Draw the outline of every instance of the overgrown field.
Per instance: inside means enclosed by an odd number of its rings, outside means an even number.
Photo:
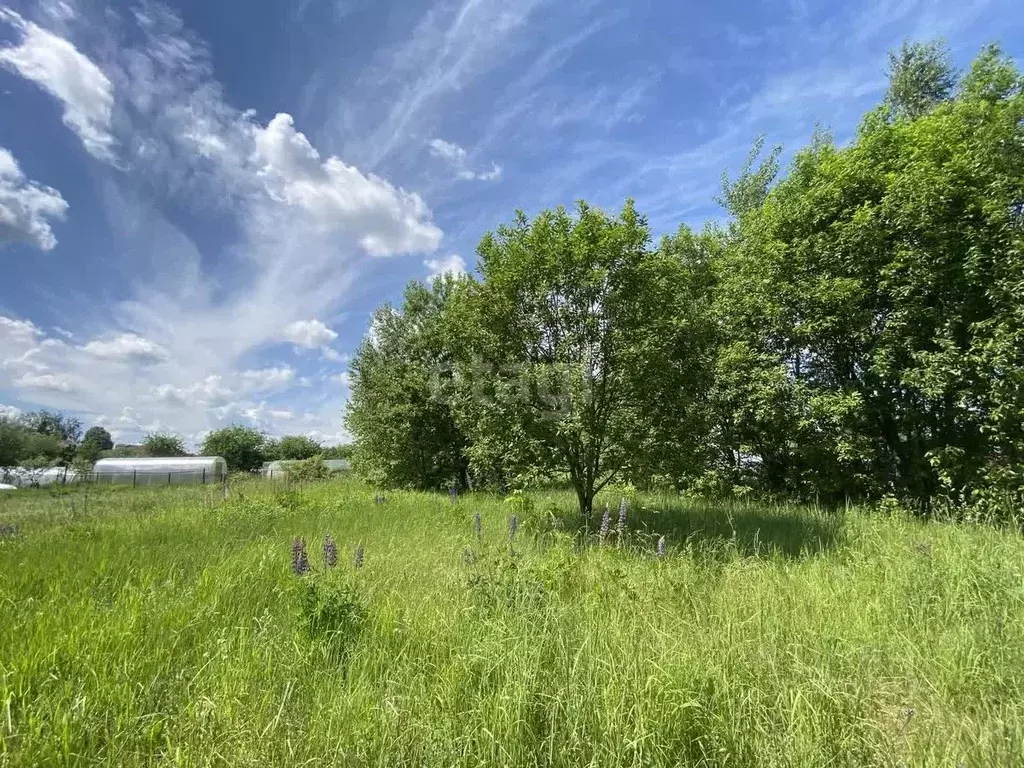
[[[0,539],[0,765],[587,766],[1013,766],[1024,762],[1024,537],[989,527],[924,523],[893,514],[750,506],[717,507],[653,496],[634,500],[621,543],[613,495],[611,530],[602,543],[595,518],[579,536],[571,497],[537,494],[530,505],[487,497],[392,494],[378,505],[373,489],[342,481],[289,490],[258,483],[236,487],[227,502],[211,489],[28,491],[0,496]],[[306,538],[311,571],[301,577],[292,572],[293,538]],[[326,568],[321,543],[328,532],[338,545],[338,566]],[[509,516],[515,512],[520,526],[509,545]],[[666,535],[666,557],[657,556],[658,536]],[[365,554],[361,569],[353,563],[358,544]]]

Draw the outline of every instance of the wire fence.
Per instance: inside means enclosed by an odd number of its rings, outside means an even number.
[[[154,468],[96,472],[57,467],[40,470],[31,470],[22,468],[0,469],[0,485],[9,485],[19,488],[59,487],[84,484],[129,486],[134,487],[181,485],[222,485],[227,483],[229,476],[222,470],[207,468],[161,471]],[[255,470],[251,476],[273,481],[291,483],[297,479],[291,469],[274,469]],[[330,475],[344,473],[335,469]]]
[[[65,486],[84,484],[103,485],[115,485],[137,487],[177,485],[215,485],[227,483],[226,472],[206,468],[198,469],[162,471],[149,469],[143,470],[124,470],[113,472],[88,472],[71,469],[57,468],[39,471],[0,472],[0,484],[12,485],[18,488]]]

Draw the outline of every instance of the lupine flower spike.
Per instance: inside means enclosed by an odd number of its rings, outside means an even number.
[[[602,540],[606,538],[610,530],[610,511],[608,505],[606,504],[603,512],[599,535]]]
[[[356,568],[358,569],[362,567],[364,562],[364,549],[362,544],[359,544],[355,551],[354,563]]]
[[[337,548],[335,542],[329,534],[325,536],[323,547],[324,559],[327,567],[335,568],[337,561]]]
[[[518,519],[516,515],[512,515],[510,519],[509,526],[509,536],[510,540],[514,537],[518,528]]]
[[[626,529],[627,501],[624,498],[620,501],[617,525],[617,533],[620,539],[624,536]]]
[[[292,562],[293,572],[297,575],[301,576],[308,572],[309,568],[309,563],[306,548],[306,543],[304,539],[298,538],[293,540],[292,553]]]
[[[476,512],[474,515],[474,533],[478,539],[482,538],[482,522],[480,513]]]
[[[660,558],[664,558],[666,553],[666,540],[665,536],[661,536],[658,541],[657,546],[657,556]]]
[[[454,503],[457,501],[458,492],[456,486],[452,485],[449,490],[450,501]]]

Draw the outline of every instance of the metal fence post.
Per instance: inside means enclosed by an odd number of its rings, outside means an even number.
[[[206,479],[206,469],[204,466],[203,470],[202,479],[202,484],[205,485]]]
[[[168,472],[168,485],[172,484],[171,483],[171,472]]]
[[[137,483],[137,470],[133,468],[133,488],[135,488]]]

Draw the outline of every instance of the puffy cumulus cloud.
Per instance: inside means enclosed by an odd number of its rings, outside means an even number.
[[[0,404],[0,418],[6,418],[13,419],[19,417],[22,413],[21,409],[14,406]]]
[[[378,255],[433,250],[440,244],[442,231],[430,221],[428,208],[419,196],[395,187],[380,177],[365,174],[334,156],[323,161],[304,135],[295,130],[292,115],[279,112],[266,127],[254,130],[254,141],[260,176],[266,181],[268,191],[273,199],[303,210],[321,231],[357,231],[363,248],[371,254]]]
[[[83,347],[83,351],[99,359],[115,362],[133,362],[145,364],[152,364],[169,360],[168,352],[157,344],[147,339],[132,333],[123,333],[104,340],[94,340],[89,342]]]
[[[459,275],[467,273],[467,265],[464,259],[460,256],[456,254],[452,254],[442,258],[424,260],[424,265],[428,270],[428,280],[431,280],[444,274]]]
[[[57,240],[51,228],[50,220],[64,220],[69,205],[57,190],[26,179],[12,154],[6,149],[0,146],[0,246],[8,242],[21,241],[34,245],[42,250],[50,250],[56,246]]]
[[[284,331],[284,338],[297,346],[312,348],[328,345],[337,338],[338,334],[319,320],[306,320],[304,321],[296,321],[288,325]]]
[[[295,414],[291,409],[283,408],[274,408],[268,405],[266,401],[262,401],[256,405],[242,409],[241,413],[252,422],[258,425],[269,429],[273,429],[277,426],[277,422],[292,422],[295,418]]]
[[[63,104],[63,122],[79,136],[86,149],[96,157],[106,160],[112,159],[115,140],[111,132],[114,102],[114,90],[111,81],[95,63],[85,56],[69,41],[46,30],[9,9],[0,8],[0,21],[5,21],[19,33],[20,42],[0,49],[0,64],[38,85]]]
[[[69,376],[61,374],[43,373],[26,373],[14,380],[14,386],[29,390],[47,390],[59,392],[70,392],[74,388]]]
[[[23,352],[35,345],[42,335],[41,329],[30,321],[0,315],[0,357],[6,358],[15,351]]]
[[[295,380],[295,370],[288,366],[279,366],[265,369],[243,371],[240,377],[243,387],[256,391],[262,391],[285,388]]]

